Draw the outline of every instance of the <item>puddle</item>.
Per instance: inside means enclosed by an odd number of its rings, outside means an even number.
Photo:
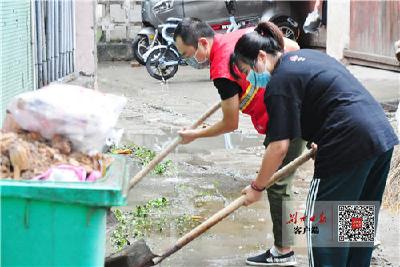
[[[167,176],[158,176],[152,175],[147,177],[131,191],[129,198],[129,205],[123,210],[129,210],[148,201],[162,196],[168,198],[171,204],[168,211],[163,214],[163,219],[169,224],[162,232],[151,231],[145,235],[145,240],[154,253],[160,253],[170,246],[185,233],[195,226],[189,224],[187,218],[195,217],[202,221],[209,217],[240,196],[240,190],[246,186],[249,180],[241,173],[249,166],[254,169],[250,172],[253,179],[259,163],[256,159],[261,159],[263,136],[257,135],[243,135],[239,131],[218,137],[199,139],[188,145],[180,146],[172,156],[179,158],[179,167],[174,173]],[[190,243],[180,251],[164,261],[160,266],[245,266],[245,259],[271,247],[273,243],[272,225],[266,193],[263,200],[249,207],[243,207],[225,219],[194,241]],[[132,143],[159,151],[172,142],[176,135],[175,131],[170,128],[162,128],[153,134],[149,133],[125,135],[122,143]],[[306,266],[306,258],[307,252],[304,247],[300,247],[295,249],[298,256],[299,266]],[[226,162],[231,163],[232,167],[219,169],[214,166],[219,162]],[[176,218],[181,218],[181,226],[177,226]],[[242,155],[246,155],[245,160]],[[242,165],[239,169],[238,164]]]
[[[247,148],[262,146],[263,138],[262,136],[256,134],[252,135],[244,135],[238,132],[234,132],[215,137],[198,139],[191,143],[186,145],[181,145],[176,149],[176,153],[189,153],[193,154],[200,153],[209,154],[210,150],[221,149],[249,149]],[[134,143],[140,146],[144,146],[153,150],[158,151],[162,150],[176,138],[177,134],[170,129],[160,129],[165,134],[123,134],[122,143]]]
[[[123,210],[129,210],[149,200],[162,196],[168,198],[170,205],[168,211],[163,214],[163,218],[171,225],[167,230],[160,232],[154,231],[145,235],[145,240],[154,253],[160,253],[170,246],[194,225],[188,225],[187,221],[182,221],[183,230],[177,226],[176,218],[186,216],[194,216],[203,221],[241,195],[239,188],[243,188],[247,182],[242,180],[234,181],[230,175],[220,175],[216,176],[211,174],[202,175],[183,172],[174,177],[158,177],[154,176],[146,177],[141,184],[134,188],[129,197],[129,205]],[[264,199],[248,208],[243,207],[231,215],[163,262],[160,266],[192,266],[196,267],[211,266],[245,266],[245,258],[268,248],[273,243],[272,226],[265,194]],[[299,253],[306,255],[306,251],[300,248]]]

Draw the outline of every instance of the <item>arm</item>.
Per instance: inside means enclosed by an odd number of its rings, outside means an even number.
[[[182,143],[185,144],[191,142],[197,138],[217,136],[229,132],[233,131],[238,128],[239,117],[240,103],[239,94],[241,91],[241,87],[235,82],[225,78],[218,78],[213,81],[216,88],[217,88],[222,100],[221,104],[223,115],[223,119],[209,127],[201,129],[189,130],[183,130],[178,132],[182,138]]]
[[[239,118],[239,95],[237,94],[227,99],[222,101],[221,102],[221,106],[223,114],[223,118],[219,121],[211,126],[201,129],[187,130],[183,130],[178,132],[182,138],[182,143],[185,144],[189,143],[198,138],[218,136],[219,135],[236,130],[238,128]]]
[[[296,51],[300,49],[300,48],[297,42],[294,41],[288,38],[284,37],[284,50],[285,54],[287,52]]]
[[[314,11],[318,11],[321,3],[321,0],[316,0],[314,6]]]
[[[239,120],[239,97],[240,96],[236,95],[232,97],[221,102],[221,106],[223,114],[223,118],[212,126],[198,130],[198,137],[210,137],[215,136],[236,130],[238,128]]]
[[[272,142],[268,145],[265,151],[260,169],[255,181],[256,186],[261,188],[266,186],[269,184],[269,180],[278,169],[281,165],[287,153],[289,146],[291,140],[288,139]]]
[[[290,141],[295,138],[301,137],[301,126],[300,119],[301,111],[299,102],[290,97],[278,95],[271,95],[266,98],[266,104],[268,113],[270,117],[268,125],[268,133],[270,142],[266,149],[259,172],[252,185],[245,188],[241,193],[246,195],[245,205],[249,205],[261,199],[263,188],[271,185],[271,178],[275,172],[281,165],[289,147]],[[282,85],[284,89],[289,87],[289,85],[285,84],[285,80],[281,80],[277,86]]]

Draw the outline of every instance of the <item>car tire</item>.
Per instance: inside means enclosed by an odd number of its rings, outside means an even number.
[[[290,23],[286,21],[277,21],[279,22],[274,22],[282,32],[284,37],[285,37],[294,41],[297,41],[300,32],[298,28],[299,27],[295,27]]]

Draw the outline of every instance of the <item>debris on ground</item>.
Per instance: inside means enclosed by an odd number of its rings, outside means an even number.
[[[384,206],[388,208],[397,212],[400,212],[400,149],[398,145],[394,150],[389,173],[387,180],[383,201]]]
[[[394,149],[389,173],[387,179],[386,186],[383,198],[383,206],[398,213],[400,212],[400,147],[396,146]],[[400,104],[397,100],[392,102],[382,103],[382,106],[386,114],[389,121],[395,130],[397,129],[398,136],[400,136],[400,112],[398,109],[400,106]]]
[[[133,60],[133,61],[130,62],[131,67],[139,67],[142,65],[138,62]]]

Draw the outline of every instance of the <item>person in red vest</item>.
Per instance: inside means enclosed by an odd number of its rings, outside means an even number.
[[[239,78],[234,78],[229,71],[229,60],[238,39],[246,33],[255,30],[251,28],[243,29],[224,34],[216,34],[208,24],[194,18],[185,18],[177,27],[174,34],[175,43],[180,53],[190,65],[196,68],[210,67],[210,77],[218,91],[221,98],[223,116],[221,120],[207,128],[191,130],[184,129],[178,132],[183,139],[182,143],[186,144],[198,138],[217,136],[238,129],[239,111],[250,116],[255,129],[261,134],[267,134],[267,128],[269,119],[264,100],[265,88],[268,82],[267,80],[260,80],[255,73],[239,73]],[[290,245],[293,245],[293,236],[289,234],[289,238],[283,239],[282,231],[286,233],[290,230],[283,228],[282,221],[288,221],[288,215],[282,215],[282,205],[289,205],[292,195],[292,184],[294,173],[267,189],[271,215],[273,223],[274,245],[265,254],[264,266],[279,264],[281,266],[292,266],[298,264]],[[301,154],[304,144],[303,139],[294,139],[290,145],[289,151],[282,165],[283,166]],[[297,43],[288,39],[284,39],[278,27],[273,27],[279,40],[279,46],[285,51],[299,50]],[[254,257],[249,257],[245,263],[252,265],[261,265],[254,261]],[[254,186],[253,190],[264,190]],[[268,137],[263,145],[268,145]],[[287,210],[291,208],[286,206]]]

